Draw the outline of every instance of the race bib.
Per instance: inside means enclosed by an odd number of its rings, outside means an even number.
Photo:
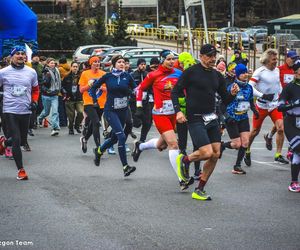
[[[77,91],[77,85],[73,85],[72,88],[72,92],[74,95]]]
[[[288,84],[289,83],[294,79],[294,75],[292,74],[284,74],[284,80],[283,78],[284,83]]]
[[[27,90],[27,88],[23,86],[13,86],[12,89],[12,95],[16,97],[24,96],[26,94]]]
[[[300,117],[296,117],[296,127],[300,129]]]
[[[218,118],[216,114],[215,113],[212,113],[208,114],[202,115],[202,117],[205,123],[208,123],[212,121],[217,119]]]
[[[242,112],[244,113],[248,111],[250,107],[250,103],[245,101],[241,102],[239,102],[237,107],[236,110],[238,112]]]
[[[175,112],[173,105],[172,100],[167,100],[163,101],[162,113],[165,114],[174,114]]]
[[[119,109],[126,108],[128,104],[127,103],[127,97],[122,97],[124,98],[114,98],[114,109]]]
[[[268,108],[269,111],[273,110],[278,107],[278,101],[274,101],[270,102],[267,104]]]

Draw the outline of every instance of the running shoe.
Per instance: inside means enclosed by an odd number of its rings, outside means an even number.
[[[87,142],[84,136],[83,136],[81,137],[80,138],[81,148],[84,154],[85,153],[87,152]]]
[[[190,178],[189,175],[189,164],[185,164],[183,161],[184,156],[183,154],[179,154],[176,158],[177,168],[178,177],[182,180],[185,180],[183,181],[188,182],[189,178]]]
[[[200,178],[201,172],[201,168],[197,169],[199,170],[195,170],[194,175],[193,179],[194,177],[194,180],[197,180],[197,182]]]
[[[104,129],[103,134],[104,139],[108,139],[110,135],[110,131],[109,133],[106,129],[105,131]]]
[[[242,174],[246,174],[246,171],[243,170],[241,166],[235,165],[233,168],[232,172],[233,174],[237,174],[241,175]]]
[[[59,135],[59,130],[55,129],[53,129],[51,133],[51,136],[55,136]]]
[[[291,162],[292,162],[293,154],[293,153],[289,148],[289,152],[288,150],[286,158]]]
[[[244,161],[247,166],[251,166],[251,152],[246,152],[245,154]]]
[[[76,132],[79,134],[83,133],[82,132],[79,128],[75,128]]]
[[[30,136],[34,136],[33,129],[29,129],[28,132],[29,137]]]
[[[132,154],[131,154],[133,158],[134,162],[137,162],[139,158],[142,151],[141,151],[139,147],[141,143],[140,141],[136,141],[134,144],[134,148]]]
[[[29,145],[27,141],[25,144],[25,145],[22,146],[22,150],[26,152],[30,152],[31,150],[30,146]]]
[[[180,183],[179,184],[181,191],[183,191],[187,189],[188,189],[189,185],[184,181],[182,180],[178,182]]]
[[[18,172],[17,179],[20,180],[28,180],[28,176],[25,170],[23,169],[25,168],[21,168]]]
[[[125,145],[126,149],[126,153],[130,153],[131,151],[128,145],[126,143]]]
[[[300,186],[298,182],[292,182],[289,186],[289,188],[288,186],[289,191],[294,192],[300,192]]]
[[[136,170],[136,167],[127,165],[123,167],[124,177],[127,177],[128,176]]]
[[[206,192],[206,191],[198,189],[197,187],[192,194],[192,198],[198,200],[203,200],[203,201],[207,200],[211,200],[211,198]]]
[[[133,139],[137,139],[137,137],[133,131],[130,133],[130,134]]]
[[[74,135],[74,130],[73,129],[69,129],[69,135]]]
[[[46,128],[48,128],[49,124],[48,120],[45,118],[43,123],[43,127]]]
[[[113,146],[108,149],[108,154],[115,155],[116,153],[114,147]]]
[[[6,147],[5,150],[5,157],[12,160],[14,159],[13,156],[12,151],[12,147]]]
[[[270,152],[272,149],[272,138],[270,138],[268,137],[268,133],[264,135],[264,139],[266,143],[266,145],[265,143],[266,147]]]
[[[277,156],[279,157],[275,157],[274,162],[282,165],[283,164],[289,164],[289,160],[288,162],[282,155]]]
[[[5,147],[4,143],[6,140],[7,139],[3,136],[0,136],[0,155],[3,155],[5,152]]]
[[[100,151],[100,147],[96,148],[94,148],[94,153],[95,157],[94,162],[96,166],[100,166],[101,155],[102,157],[103,153]]]

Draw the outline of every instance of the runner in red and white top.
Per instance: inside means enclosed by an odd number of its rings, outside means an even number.
[[[142,117],[142,103],[143,91],[144,91],[152,87],[154,98],[154,105],[152,113],[155,125],[160,134],[160,138],[155,138],[143,143],[139,141],[135,142],[135,147],[132,155],[134,161],[138,161],[141,152],[148,149],[158,149],[160,152],[168,147],[169,151],[169,160],[176,174],[177,174],[177,169],[176,158],[180,153],[177,140],[177,137],[175,133],[176,121],[176,116],[171,97],[171,92],[182,73],[180,70],[174,68],[174,56],[171,51],[167,50],[161,52],[161,63],[159,67],[156,71],[149,73],[142,83],[138,86],[136,95],[137,103],[137,109],[136,116]],[[180,184],[182,190],[186,189],[194,180],[193,178],[185,182],[178,177]]]
[[[282,88],[283,88],[291,82],[294,78],[294,73],[293,66],[295,62],[298,58],[296,51],[290,50],[286,55],[285,63],[283,65],[279,66],[278,67],[280,74],[280,81]],[[272,130],[263,136],[266,142],[266,147],[268,150],[272,150],[272,138],[276,132],[276,126],[273,126]]]
[[[267,49],[262,55],[260,59],[263,66],[257,69],[253,74],[249,82],[252,86],[254,95],[258,97],[256,101],[256,107],[259,113],[259,117],[257,118],[253,117],[253,126],[250,134],[249,145],[244,160],[247,166],[251,165],[250,147],[254,139],[259,133],[264,119],[268,116],[272,119],[277,131],[277,136],[276,141],[277,145],[275,157],[275,162],[282,164],[288,164],[288,161],[283,157],[281,153],[284,140],[283,125],[283,118],[282,113],[277,110],[279,96],[282,90],[280,82],[279,74],[279,70],[276,66],[277,64],[278,54],[276,50],[272,49]]]

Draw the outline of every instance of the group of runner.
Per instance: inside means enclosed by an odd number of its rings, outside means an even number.
[[[126,66],[126,59],[119,55],[113,56],[111,72],[106,73],[100,69],[100,57],[91,56],[88,61],[89,68],[82,72],[79,81],[79,89],[82,95],[85,117],[80,142],[83,153],[87,153],[87,142],[92,134],[95,142],[94,155],[94,162],[96,166],[100,165],[103,154],[118,142],[118,151],[125,178],[135,171],[136,167],[128,163],[126,151],[126,142],[128,135],[132,134],[133,125],[141,126],[141,136],[134,144],[132,156],[134,162],[138,161],[143,151],[151,149],[163,150],[168,149],[169,161],[177,177],[181,190],[185,190],[196,180],[200,180],[191,197],[200,200],[210,200],[211,196],[205,192],[205,186],[214,170],[218,160],[225,149],[237,149],[237,158],[232,170],[232,174],[247,174],[241,166],[243,158],[247,166],[251,165],[250,145],[258,134],[265,118],[269,115],[275,125],[272,132],[264,136],[267,148],[272,150],[272,135],[276,133],[276,153],[274,159],[277,164],[289,164],[282,154],[282,149],[285,133],[290,143],[290,149],[293,153],[291,160],[292,181],[288,189],[293,192],[300,192],[298,177],[300,169],[300,98],[299,94],[300,80],[300,61],[295,51],[287,52],[286,66],[277,68],[277,50],[269,49],[262,54],[261,60],[262,66],[255,71],[249,80],[248,70],[245,64],[228,63],[225,76],[216,69],[217,50],[213,45],[205,44],[200,51],[200,62],[196,63],[195,59],[187,52],[181,53],[177,60],[171,50],[161,51],[159,62],[153,58],[149,68],[152,72],[146,72],[146,60],[140,59],[137,63],[137,71],[129,72]],[[26,56],[23,47],[15,47],[11,53],[12,61],[10,66],[0,70],[0,86],[3,86],[3,117],[10,134],[0,137],[0,155],[11,144],[13,157],[19,170],[17,179],[27,179],[28,177],[24,169],[20,147],[26,141],[30,114],[37,106],[38,90],[37,77],[35,71],[23,64]],[[147,135],[151,127],[152,119],[160,136],[146,141]],[[222,131],[220,124],[223,120],[231,141],[221,142]],[[187,153],[187,135],[188,131],[194,147],[191,153]],[[111,128],[102,144],[100,138],[100,126],[106,131]],[[253,122],[251,132],[248,113],[251,108],[253,115]],[[190,176],[190,162],[195,162],[194,176]],[[199,165],[203,161],[202,171]],[[285,114],[284,123],[282,112]]]

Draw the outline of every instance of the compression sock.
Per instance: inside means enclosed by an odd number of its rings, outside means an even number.
[[[241,162],[244,157],[246,150],[246,148],[241,146],[238,151],[237,159],[236,162],[236,166],[240,166],[241,164]]]
[[[180,152],[178,149],[172,149],[174,150],[169,150],[169,160],[173,169],[179,180],[180,181],[181,181],[179,177],[178,178],[177,170],[177,166],[176,159]]]
[[[157,138],[153,138],[155,139],[150,139],[149,141],[142,143],[139,145],[139,149],[142,151],[149,149],[157,149],[157,143],[159,139]]]

